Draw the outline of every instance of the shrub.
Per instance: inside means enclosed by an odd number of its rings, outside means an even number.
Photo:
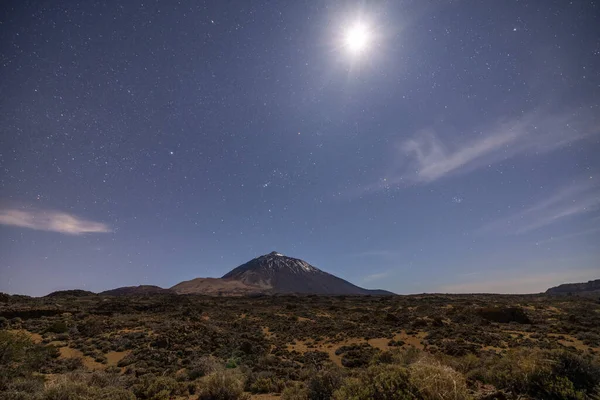
[[[23,334],[18,334],[5,331],[0,331],[0,365],[5,366],[22,359],[28,349],[34,346],[29,337]]]
[[[28,377],[27,379],[22,378],[18,378],[14,380],[7,385],[6,390],[0,390],[0,400],[38,400],[42,391],[44,390],[44,382],[43,378]]]
[[[178,394],[179,385],[177,381],[172,378],[163,376],[157,377],[150,375],[144,375],[142,378],[140,383],[134,385],[133,389],[136,396],[141,399],[156,400],[168,400],[174,395]]]
[[[117,387],[106,387],[99,392],[96,398],[100,400],[136,400],[136,396],[130,391],[123,388]]]
[[[531,324],[532,322],[522,308],[514,307],[507,307],[503,308],[495,307],[488,307],[477,310],[477,314],[486,320],[492,322],[502,323],[506,323],[515,322],[521,324]]]
[[[362,344],[357,344],[346,346],[339,347],[336,351],[336,355],[342,355],[342,365],[348,368],[355,368],[364,366],[368,365],[372,358],[376,353],[378,351],[367,343]]]
[[[4,391],[0,392],[0,400],[39,400],[39,396],[25,392],[16,391],[10,390],[6,390],[8,391]]]
[[[334,392],[333,398],[337,400],[405,400],[416,399],[409,380],[408,370],[402,366],[394,365],[379,366],[370,366],[366,371],[360,373],[357,377],[347,378],[339,389]]]
[[[418,392],[419,396],[425,400],[455,400],[468,399],[469,397],[464,376],[450,367],[442,364],[438,361],[427,358],[423,358],[418,361],[409,367],[410,373],[410,382]]]
[[[596,386],[600,385],[600,365],[594,363],[591,359],[566,351],[552,352],[554,361],[552,368],[555,375],[560,376],[564,376],[572,382],[576,390],[582,390],[590,393]]]
[[[238,358],[234,357],[228,359],[226,365],[224,366],[228,369],[232,369],[237,368],[237,367],[240,363],[240,361]]]
[[[40,377],[35,378],[33,377],[28,377],[27,379],[19,378],[14,380],[10,383],[8,389],[17,392],[35,393],[43,391],[44,387],[44,379]]]
[[[187,370],[188,379],[193,380],[210,374],[222,368],[221,363],[215,357],[209,356],[204,356],[193,360],[188,367]]]
[[[85,384],[67,381],[62,381],[46,389],[41,398],[43,400],[77,400],[98,398],[95,395],[94,390]]]
[[[255,380],[251,384],[249,388],[252,393],[277,393],[281,392],[284,387],[284,383],[280,378],[275,377],[273,373],[265,372],[264,371],[259,373]]]
[[[51,364],[50,361],[58,356],[58,351],[54,346],[47,347],[33,343],[28,336],[20,333],[14,333],[7,331],[0,331],[0,391],[5,389],[8,382],[15,377],[24,377],[36,371],[41,372]]]
[[[88,379],[89,385],[99,387],[101,388],[117,386],[119,385],[119,375],[115,374],[111,374],[104,371],[95,371],[89,375]]]
[[[423,356],[423,352],[415,347],[410,345],[409,347],[400,349],[398,348],[394,348],[384,352],[375,355],[374,359],[372,360],[376,363],[399,364],[397,365],[407,366],[415,362]]]
[[[70,358],[67,358],[62,360],[62,364],[67,371],[74,371],[83,368],[83,362],[82,358],[78,357],[74,357]]]
[[[331,367],[312,374],[312,375],[308,382],[308,397],[312,400],[329,400],[333,394],[342,384],[344,376],[342,371],[336,367]]]
[[[212,400],[216,399],[221,400],[241,400],[248,399],[251,397],[244,393],[244,380],[241,374],[231,371],[217,371],[201,380],[201,386],[199,389],[198,400]]]
[[[393,347],[400,347],[404,345],[406,343],[402,340],[396,340],[392,339],[388,342],[388,346]]]
[[[282,391],[281,400],[309,400],[308,387],[303,383],[295,382],[287,387]]]
[[[488,363],[481,374],[482,379],[491,383],[497,387],[511,392],[517,395],[528,395],[536,398],[553,399],[571,399],[575,400],[585,398],[587,393],[593,393],[600,381],[599,365],[590,360],[571,353],[559,351],[545,351],[528,349],[512,350],[504,357]]]
[[[46,389],[40,397],[36,397],[36,399],[47,400],[123,400],[137,400],[133,393],[123,388],[117,387],[107,387],[102,389],[89,385],[80,375],[65,376],[59,381]],[[74,381],[76,379],[79,381]]]
[[[68,328],[67,324],[63,321],[54,321],[51,325],[46,328],[45,332],[60,334],[62,334],[68,332]]]

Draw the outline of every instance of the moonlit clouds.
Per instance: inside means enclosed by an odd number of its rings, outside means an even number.
[[[504,146],[508,146],[519,137],[520,132],[510,130],[506,132],[496,133],[484,138],[478,138],[454,149],[449,149],[433,131],[424,131],[420,132],[412,138],[402,143],[400,147],[401,151],[410,162],[412,170],[410,180],[426,183],[431,182],[450,174],[460,172],[461,169],[471,169],[485,161],[490,156]]]
[[[383,272],[370,274],[363,277],[362,281],[366,283],[380,281],[389,276],[390,272],[389,271],[385,271]]]
[[[395,155],[393,172],[384,181],[366,186],[366,191],[375,191],[403,185],[431,183],[440,179],[462,174],[517,156],[537,156],[566,146],[578,141],[598,135],[600,127],[596,118],[584,112],[555,115],[548,113],[532,112],[519,118],[482,127],[477,134],[467,135],[466,139],[450,141],[441,129],[426,129],[419,131],[411,137],[400,140],[397,144]]]
[[[38,230],[56,232],[71,235],[79,235],[87,233],[107,233],[112,231],[107,224],[83,219],[74,215],[62,212],[49,210],[31,210],[9,209],[2,209],[0,212],[0,224],[9,226],[13,226]]]
[[[531,231],[578,216],[595,212],[600,209],[600,186],[597,180],[592,178],[588,178],[563,187],[544,199],[522,211],[492,222],[482,228],[482,232],[500,232],[512,234],[522,234]]]

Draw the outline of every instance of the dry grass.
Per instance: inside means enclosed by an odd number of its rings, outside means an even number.
[[[43,337],[39,334],[37,333],[33,333],[23,329],[16,329],[14,330],[8,330],[8,332],[16,334],[23,334],[29,337],[33,342],[34,343],[40,343],[43,341]]]
[[[464,376],[450,367],[442,364],[438,361],[428,357],[424,357],[410,366],[410,380],[424,400],[457,400],[470,399]]]

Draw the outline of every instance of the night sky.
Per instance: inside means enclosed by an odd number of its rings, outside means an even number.
[[[583,281],[600,277],[600,3],[593,1],[251,1],[129,1],[7,1],[0,8],[0,292],[40,295],[70,287],[98,291],[125,285],[152,284],[167,287],[194,277],[217,277],[254,257],[274,250],[298,258],[359,285],[402,293],[435,292],[536,292],[558,283]]]

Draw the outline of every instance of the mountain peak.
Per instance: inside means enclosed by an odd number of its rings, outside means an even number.
[[[171,289],[177,293],[184,294],[197,293],[219,295],[251,295],[261,293],[268,294],[283,293],[317,294],[328,295],[390,295],[394,293],[381,290],[370,290],[362,288],[317,268],[303,260],[284,255],[276,251],[261,255],[235,268],[220,278],[197,278],[176,285]]]
[[[325,272],[315,267],[303,260],[287,256],[274,251],[255,258],[241,265],[224,275],[221,279],[238,281],[254,287],[261,287],[277,293],[337,294],[390,294],[389,292],[379,291],[371,291],[354,285],[342,279]]]

